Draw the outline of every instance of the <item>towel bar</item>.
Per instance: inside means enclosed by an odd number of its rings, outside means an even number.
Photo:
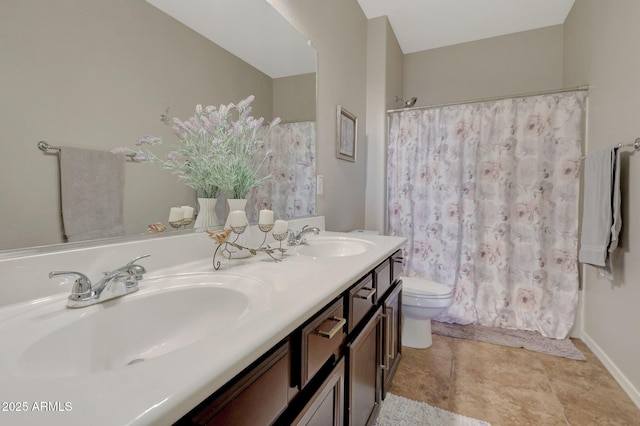
[[[634,142],[632,143],[627,144],[623,144],[621,143],[617,144],[617,148],[619,148],[630,147],[634,149],[634,151],[640,151],[640,138],[636,138]],[[580,156],[580,160],[584,160],[587,156],[585,155],[581,157]]]
[[[635,151],[640,151],[640,138],[636,138],[634,142],[633,143],[625,144],[618,144],[618,148],[627,147],[633,147]]]
[[[53,153],[57,154],[61,151],[61,147],[53,146],[48,143],[49,142],[44,141],[40,141],[37,143],[37,147],[42,151],[46,153]],[[136,162],[134,158],[136,154],[130,153],[124,155],[127,157],[127,160]]]

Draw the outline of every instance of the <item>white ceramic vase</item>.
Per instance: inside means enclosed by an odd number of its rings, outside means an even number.
[[[247,199],[226,199],[229,207],[229,213],[233,211],[246,211],[246,207]],[[244,233],[239,235],[235,234],[231,234],[230,241],[235,241],[237,244],[245,247],[249,247],[249,237],[248,239],[249,226],[247,225]],[[234,247],[230,247],[229,250],[231,253],[231,258],[245,258],[250,256],[250,253],[248,249],[240,250]],[[227,214],[227,217],[224,228],[230,228],[230,221],[229,214]]]
[[[220,221],[215,211],[215,206],[218,198],[198,198],[199,211],[194,224],[194,228],[212,227],[216,227],[221,225]]]

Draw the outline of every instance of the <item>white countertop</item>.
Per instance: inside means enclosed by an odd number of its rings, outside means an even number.
[[[183,348],[134,365],[82,376],[50,378],[30,377],[16,374],[9,354],[16,352],[20,336],[20,321],[29,321],[30,327],[47,327],[56,314],[66,309],[66,293],[60,293],[32,301],[13,304],[0,309],[0,419],[0,424],[18,424],[81,425],[171,424],[228,381],[357,281],[364,274],[381,262],[404,244],[405,238],[372,235],[322,232],[321,236],[345,236],[371,241],[375,245],[365,253],[344,257],[317,258],[287,254],[282,262],[275,263],[264,254],[249,259],[225,261],[220,271],[213,271],[210,255],[202,254],[186,264],[150,270],[140,284],[140,292],[149,291],[156,276],[198,272],[242,275],[262,281],[265,298],[264,303],[240,322],[216,334]],[[19,407],[27,408],[23,411],[16,411]]]

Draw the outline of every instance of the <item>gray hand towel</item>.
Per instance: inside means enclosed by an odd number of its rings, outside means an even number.
[[[620,153],[618,148],[607,148],[595,152],[588,155],[585,160],[584,175],[584,196],[581,241],[581,247],[579,253],[579,261],[596,266],[607,278],[612,279],[611,254],[618,245],[618,237],[622,222],[620,211]]]
[[[85,240],[120,236],[124,235],[123,204],[125,164],[125,157],[121,154],[114,154],[110,152],[69,147],[62,147],[60,153],[60,173],[62,213],[64,230],[67,241],[81,241]]]

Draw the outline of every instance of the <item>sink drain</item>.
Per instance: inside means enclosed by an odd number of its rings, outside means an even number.
[[[144,361],[146,360],[139,358],[141,359],[135,359],[129,362],[127,365],[132,365],[143,362]]]

